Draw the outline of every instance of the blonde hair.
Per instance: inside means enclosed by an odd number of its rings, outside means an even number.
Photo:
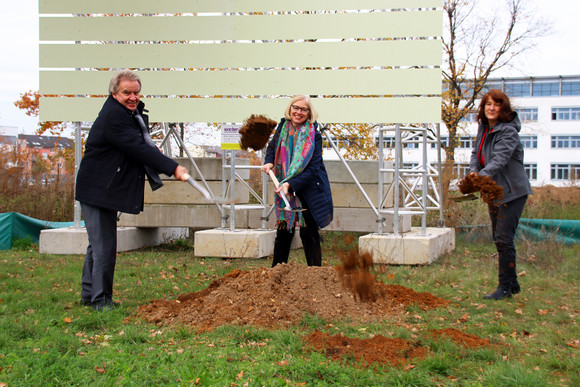
[[[292,105],[298,101],[302,100],[307,104],[309,109],[308,116],[308,121],[311,123],[315,123],[318,117],[318,113],[313,106],[310,97],[305,95],[295,95],[290,101],[285,111],[284,116],[287,120],[291,120],[291,109]]]

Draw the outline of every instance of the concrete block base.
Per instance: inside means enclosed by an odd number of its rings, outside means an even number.
[[[392,234],[378,234],[376,233],[363,236],[359,238],[359,252],[363,253],[364,251],[371,252],[374,263],[381,264],[406,265],[420,265],[429,264],[433,262],[442,255],[454,250],[455,246],[455,230],[452,228],[426,228],[426,235],[422,235],[422,228],[418,227],[413,227],[410,232],[400,234],[396,236]]]
[[[134,250],[146,246],[153,246],[170,242],[176,239],[185,239],[189,237],[189,228],[172,228],[168,227],[148,228],[126,227],[117,227],[117,252]],[[39,241],[39,252],[45,254],[56,254],[85,255],[88,244],[88,239],[86,228],[82,227],[77,228],[71,227],[65,228],[41,230]]]
[[[262,258],[273,254],[276,231],[272,230],[237,229],[233,231],[226,229],[212,229],[199,231],[195,233],[194,247],[196,256],[211,257],[238,258]]]

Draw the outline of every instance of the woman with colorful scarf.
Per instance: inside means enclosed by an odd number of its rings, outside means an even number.
[[[262,167],[263,172],[268,173],[272,170],[280,183],[275,193],[283,192],[287,197],[292,208],[301,207],[306,210],[302,212],[284,211],[285,204],[279,194],[275,198],[277,229],[274,250],[273,266],[287,262],[296,225],[300,227],[300,235],[308,266],[322,266],[319,229],[327,226],[333,220],[333,205],[328,177],[322,158],[322,137],[317,129],[318,125],[316,121],[318,115],[308,96],[300,95],[292,98],[276,131],[266,150],[265,163]]]

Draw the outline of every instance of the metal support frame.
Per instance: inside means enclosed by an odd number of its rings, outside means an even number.
[[[379,159],[381,164],[384,157],[384,132],[395,132],[395,155],[394,168],[379,168],[379,186],[382,187],[384,179],[383,173],[394,173],[394,178],[383,198],[381,199],[379,209],[381,213],[394,214],[394,234],[398,236],[398,223],[400,214],[421,215],[422,235],[426,235],[426,218],[428,210],[439,210],[441,225],[443,216],[439,188],[441,184],[441,163],[439,126],[435,134],[426,124],[421,127],[402,127],[399,123],[392,127],[379,128]],[[418,166],[406,167],[403,162],[403,147],[409,144],[414,144],[422,149],[422,158]],[[428,161],[428,145],[433,143],[437,144],[438,161],[436,170]],[[393,209],[383,209],[383,205],[390,191],[394,196],[394,202]]]
[[[426,126],[420,127],[405,127],[397,124],[393,127],[379,128],[379,155],[378,204],[376,208],[328,133],[327,126],[319,126],[321,131],[351,176],[357,187],[375,214],[379,233],[383,233],[384,214],[394,214],[393,233],[399,235],[399,214],[422,215],[422,234],[426,233],[426,215],[428,210],[439,210],[439,226],[444,227],[443,209],[438,188],[442,185],[441,158],[440,125],[436,123],[436,133]],[[261,166],[235,165],[235,150],[225,151],[222,160],[222,198],[230,192],[230,204],[222,204],[215,200],[215,196],[179,134],[168,123],[163,123],[161,129],[152,133],[153,135],[161,133],[163,138],[159,146],[164,149],[165,154],[172,158],[171,140],[172,136],[185,153],[221,214],[221,228],[225,229],[228,218],[230,232],[235,230],[235,209],[262,209],[261,224],[262,229],[266,229],[268,220],[274,210],[274,205],[267,206],[268,188],[268,178],[262,173],[262,191],[261,195],[254,191],[244,179],[237,173],[235,169],[261,169]],[[402,149],[405,144],[422,144],[422,159],[419,166],[404,169]],[[384,168],[384,132],[395,131],[395,159],[393,168]],[[235,205],[235,183],[236,179],[241,182],[258,201],[258,205]],[[80,165],[81,145],[81,122],[75,122],[75,179]],[[427,158],[427,146],[433,143],[437,144],[437,169],[433,168]],[[80,204],[75,200],[74,207],[74,227],[80,227]],[[393,173],[394,177],[386,192],[383,192],[385,173]],[[384,209],[384,203],[392,190],[394,197],[393,209]],[[262,153],[262,163],[265,158]],[[231,161],[227,163],[228,155]]]

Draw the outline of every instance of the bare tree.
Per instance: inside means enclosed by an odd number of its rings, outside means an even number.
[[[449,143],[445,146],[446,160],[443,169],[443,185],[442,190],[445,198],[451,179],[453,178],[454,152],[458,143],[458,132],[462,118],[473,111],[489,76],[498,70],[508,67],[515,67],[515,58],[536,45],[537,39],[550,33],[550,26],[526,7],[530,4],[531,0],[504,0],[500,2],[494,2],[471,0],[444,0],[443,63],[444,61],[443,76],[444,87],[442,102],[442,121],[446,125],[449,135]]]

